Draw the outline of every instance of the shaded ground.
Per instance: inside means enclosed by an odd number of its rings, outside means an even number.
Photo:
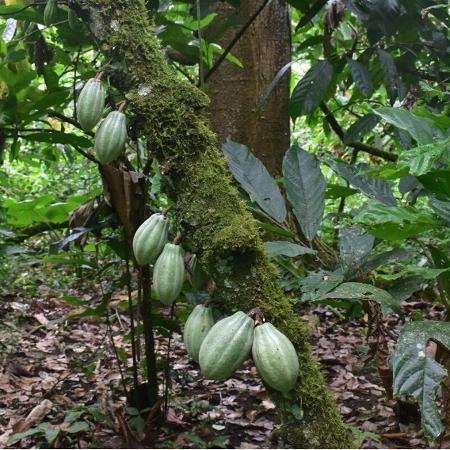
[[[107,328],[103,321],[90,318],[68,320],[74,309],[54,297],[42,286],[38,295],[31,300],[19,292],[3,294],[0,304],[0,361],[4,369],[0,375],[0,447],[4,447],[14,432],[26,432],[40,423],[42,430],[15,443],[13,447],[28,447],[41,441],[41,446],[49,446],[48,441],[59,447],[100,447],[143,446],[173,448],[188,447],[258,448],[279,446],[278,442],[268,440],[277,423],[274,407],[260,383],[255,370],[249,363],[232,378],[224,382],[214,382],[202,379],[196,366],[189,361],[179,335],[172,340],[171,365],[171,383],[168,407],[168,424],[156,427],[146,436],[141,433],[145,420],[133,409],[125,409],[125,397],[117,361],[113,353]],[[408,447],[427,447],[417,423],[398,424],[393,411],[394,401],[386,402],[380,378],[372,362],[364,364],[367,348],[364,322],[341,320],[324,308],[320,307],[301,317],[312,325],[312,341],[329,383],[337,398],[343,415],[349,424],[369,434],[361,435],[365,447],[393,448]],[[112,332],[119,356],[125,360],[130,353],[128,341],[124,337],[128,334],[129,320],[118,307],[111,309]],[[408,310],[426,309],[423,314],[429,317],[439,316],[440,308],[417,302],[407,305]],[[158,336],[157,341],[160,367],[164,367],[167,350],[167,337]],[[35,425],[25,418],[39,404],[41,413]],[[85,299],[94,304],[98,301],[78,289],[67,294]],[[392,337],[398,334],[399,325],[394,317],[388,323]],[[111,303],[118,306],[123,297],[119,296]]]

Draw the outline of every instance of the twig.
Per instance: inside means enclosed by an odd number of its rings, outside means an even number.
[[[169,371],[170,363],[170,350],[171,346],[172,332],[170,332],[168,340],[166,360],[165,371],[165,382],[164,401],[164,405],[163,410],[164,418],[167,419],[168,407],[169,382],[170,378],[170,369]],[[172,320],[174,315],[175,303],[173,303],[171,307],[170,318]]]
[[[246,31],[259,15],[263,10],[270,0],[263,0],[262,4],[259,7],[238,32],[228,45],[223,52],[214,63],[210,70],[205,74],[204,79],[205,83],[211,76],[219,67],[226,58],[236,44]]]
[[[350,147],[363,152],[376,156],[389,161],[396,162],[398,158],[397,155],[385,151],[360,142],[354,142],[346,145]],[[320,108],[325,115],[325,119],[326,119],[330,126],[344,144],[344,132],[332,113],[324,102],[320,103]]]
[[[136,352],[135,334],[135,330],[134,311],[132,297],[131,278],[131,274],[128,257],[126,260],[127,283],[128,297],[129,306],[130,322],[130,335],[132,355],[133,371],[133,376],[134,388],[137,393],[138,387],[138,378]]]
[[[128,393],[124,376],[120,360],[116,346],[114,340],[110,321],[109,316],[109,306],[108,308],[107,306],[105,315],[108,333],[110,338],[111,343],[115,356],[119,370],[121,378],[121,380],[125,395],[127,397]]]
[[[59,119],[70,124],[79,129],[83,131],[90,136],[94,136],[94,132],[87,132],[83,130],[81,126],[76,120],[58,112],[54,110],[49,110],[48,113],[49,116],[58,118]]]
[[[74,120],[77,116],[77,112],[76,95],[76,89],[77,71],[80,58],[82,50],[82,46],[80,46],[77,55],[77,56],[75,60],[74,67],[73,73],[74,71],[72,90],[72,94],[74,103],[73,114]]]
[[[205,77],[204,71],[203,56],[202,42],[203,42],[201,29],[200,22],[201,11],[200,4],[200,0],[196,0],[196,10],[198,29],[199,51],[199,84],[202,89],[204,87]]]

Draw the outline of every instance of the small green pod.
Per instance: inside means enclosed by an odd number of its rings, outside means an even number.
[[[107,164],[118,158],[124,150],[127,137],[126,122],[125,114],[118,111],[111,111],[108,115],[101,123],[95,135],[95,140],[94,147],[96,154],[96,156],[100,163]]]
[[[102,81],[93,77],[86,82],[78,97],[77,104],[77,119],[84,131],[90,131],[98,123],[102,116],[105,104],[105,92]]]
[[[133,250],[136,260],[140,266],[143,266],[154,263],[162,251],[167,242],[168,234],[168,219],[162,214],[157,213],[151,216],[140,225],[135,234],[133,240]]]
[[[202,373],[205,378],[216,380],[222,380],[230,377],[235,371],[241,367],[244,362],[249,356],[253,341],[254,325],[254,320],[242,311],[239,311],[234,314],[217,322],[211,329],[204,339],[201,345],[199,355],[199,362]]]
[[[287,392],[294,388],[299,372],[299,363],[297,354],[293,345],[289,339],[275,327],[271,323],[267,322],[256,327],[253,341],[252,352],[254,362],[259,374],[264,382],[271,387],[281,392]]]
[[[187,320],[184,328],[183,339],[189,355],[197,364],[199,360],[199,353],[202,342],[214,324],[214,320],[211,308],[203,305],[197,305],[192,311]]]
[[[172,305],[181,292],[184,280],[184,274],[185,270],[181,246],[169,243],[167,243],[157,260],[154,267],[153,276],[153,286],[157,299],[168,306]]]
[[[57,0],[47,0],[47,2],[45,6],[44,11],[43,17],[44,23],[47,27],[50,26],[56,22],[58,17],[58,13]]]

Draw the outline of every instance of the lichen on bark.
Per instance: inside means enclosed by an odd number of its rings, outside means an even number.
[[[279,435],[292,447],[349,448],[353,442],[348,428],[344,425],[318,366],[311,356],[306,327],[293,312],[290,304],[278,285],[276,269],[268,261],[255,221],[247,210],[231,180],[204,111],[208,103],[206,95],[194,86],[178,78],[167,63],[144,5],[141,0],[78,0],[78,4],[87,12],[92,32],[100,42],[101,50],[121,68],[111,70],[111,80],[127,97],[130,109],[137,118],[135,124],[140,134],[146,138],[148,147],[159,159],[167,175],[171,177],[177,193],[176,215],[186,237],[185,245],[197,253],[203,266],[208,268],[217,285],[216,294],[230,311],[235,309],[248,310],[258,306],[264,311],[266,318],[290,338],[297,350],[300,363],[300,375],[296,390],[287,396],[270,391],[283,420]]]

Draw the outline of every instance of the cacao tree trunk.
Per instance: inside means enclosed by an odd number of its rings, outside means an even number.
[[[184,236],[183,246],[198,255],[200,262],[214,278],[217,285],[216,295],[231,309],[249,310],[255,307],[261,308],[267,319],[289,337],[297,350],[300,364],[300,375],[296,389],[286,396],[270,391],[284,422],[279,434],[292,447],[321,448],[348,448],[353,442],[350,431],[343,423],[334,400],[316,363],[311,356],[306,327],[291,310],[290,303],[279,287],[276,272],[268,260],[255,222],[239,198],[238,192],[232,183],[223,157],[205,114],[209,102],[206,95],[188,82],[179,79],[167,64],[142,0],[76,0],[76,4],[108,59],[119,62],[111,65],[110,80],[127,98],[130,110],[135,116],[133,127],[136,133],[146,137],[149,149],[160,159],[164,158],[163,165],[166,175],[170,177],[176,189],[177,203],[174,209]],[[115,73],[114,70],[126,70],[126,73]]]
[[[233,140],[247,145],[264,164],[272,175],[280,175],[283,156],[289,146],[290,138],[290,123],[288,107],[289,101],[289,73],[286,72],[260,110],[257,111],[258,102],[281,68],[290,62],[291,52],[289,10],[286,0],[274,0],[267,4],[252,24],[242,35],[231,51],[243,64],[242,68],[225,60],[208,80],[208,93],[211,100],[210,108],[213,130],[217,133],[220,144],[229,137]],[[263,0],[241,0],[238,8],[234,8],[225,3],[219,3],[218,12],[223,20],[231,12],[246,20],[254,14]],[[236,28],[226,32],[218,43],[225,49],[237,33]]]

